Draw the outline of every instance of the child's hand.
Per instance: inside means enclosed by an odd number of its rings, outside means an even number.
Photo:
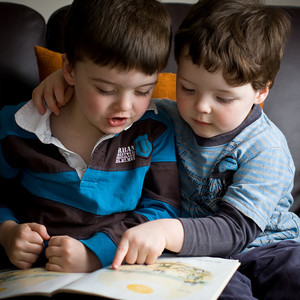
[[[95,270],[101,268],[101,264],[99,260],[96,255],[83,244],[79,241],[75,239],[68,236],[55,236],[50,238],[46,252],[46,256],[48,259],[48,263],[46,264],[46,268],[48,271],[65,272],[90,272]]]
[[[151,222],[147,222],[137,226],[131,228],[126,231],[122,237],[115,255],[112,265],[113,269],[119,269],[119,268],[123,261],[125,259],[128,264],[132,264],[136,263],[141,264],[153,264],[157,258],[161,255],[164,250],[166,246],[166,240],[163,231],[159,222],[153,221]]]
[[[46,78],[33,90],[32,97],[33,102],[37,108],[40,113],[43,114],[46,112],[45,103],[49,109],[56,115],[59,115],[60,111],[60,107],[65,105],[71,98],[74,92],[73,87],[67,84],[62,74],[62,70],[61,69],[52,73]]]
[[[182,248],[184,239],[184,232],[182,224],[178,219],[159,219],[153,221],[147,222],[131,228],[126,231],[122,237],[115,255],[112,265],[113,269],[118,269],[123,262],[124,258],[128,264],[132,264],[136,263],[141,264],[153,264],[155,261],[162,253],[166,249],[178,254]]]
[[[44,225],[42,225],[35,223],[30,223],[18,224],[13,221],[6,221],[1,224],[1,244],[5,250],[10,262],[20,269],[26,269],[31,267],[37,260],[44,248],[44,240],[48,240],[50,238]]]

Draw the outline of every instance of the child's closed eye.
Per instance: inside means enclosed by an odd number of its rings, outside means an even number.
[[[218,101],[219,102],[224,104],[228,104],[233,102],[235,99],[236,98],[230,98],[216,97]]]
[[[98,92],[102,95],[108,95],[106,96],[112,95],[117,91],[115,90],[105,90],[98,88],[97,87]]]
[[[149,90],[144,92],[140,91],[136,91],[135,94],[138,96],[142,96],[146,97],[146,96],[150,95],[151,91],[152,90]]]
[[[181,87],[183,91],[187,93],[192,94],[196,92],[196,90],[191,88],[188,88],[182,85]]]

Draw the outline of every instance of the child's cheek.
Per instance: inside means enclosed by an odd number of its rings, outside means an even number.
[[[98,96],[99,97],[91,97],[89,101],[86,101],[86,106],[88,110],[95,113],[105,109],[105,107],[104,103],[105,103],[102,98]]]
[[[243,121],[244,120],[244,116],[236,112],[223,112],[218,115],[218,123],[220,127],[224,129],[225,132],[228,132],[233,130],[239,126]]]

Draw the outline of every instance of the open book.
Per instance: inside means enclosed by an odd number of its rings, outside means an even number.
[[[114,299],[136,299],[140,300],[147,299],[217,299],[228,282],[240,264],[239,261],[226,259],[207,257],[182,258],[176,257],[159,258],[153,265],[122,265],[120,269],[116,271],[109,267],[90,273],[65,273],[49,272],[42,268],[34,268],[26,270],[7,270],[0,273],[0,299],[12,297],[34,295],[51,296],[57,293],[72,293],[94,295],[106,297]]]

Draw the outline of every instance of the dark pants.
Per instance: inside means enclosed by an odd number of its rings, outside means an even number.
[[[281,299],[287,300],[300,299],[300,243],[292,241],[284,241],[259,247],[248,252],[239,254],[232,257],[234,259],[238,259],[241,263],[241,265],[224,290],[219,299],[270,299],[274,300]]]

